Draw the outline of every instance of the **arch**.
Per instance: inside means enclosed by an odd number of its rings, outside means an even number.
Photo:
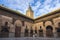
[[[0,37],[8,37],[9,36],[9,32],[8,21],[7,23],[6,21],[4,26],[1,26],[1,33]]]
[[[45,23],[45,27],[48,27],[46,26],[51,25],[52,27],[52,22],[50,21],[46,21]]]
[[[49,24],[46,28],[46,36],[49,37],[53,37],[53,27],[50,25]]]
[[[8,27],[8,22],[5,22],[5,24],[2,28],[1,32],[9,32]],[[4,28],[4,26],[5,26],[5,27]]]
[[[14,24],[15,24],[15,37],[20,37],[21,35],[21,27],[22,25],[20,20],[16,20]]]
[[[46,30],[53,30],[52,26],[48,25],[46,28]]]
[[[22,22],[20,20],[16,20],[14,24],[17,26],[22,26]]]

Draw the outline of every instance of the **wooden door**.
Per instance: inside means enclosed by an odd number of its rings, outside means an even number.
[[[21,35],[21,27],[16,27],[15,30],[15,37],[20,37]]]

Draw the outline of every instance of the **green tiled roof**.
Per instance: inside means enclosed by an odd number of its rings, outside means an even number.
[[[58,8],[58,9],[51,12],[45,15],[38,17],[34,19],[27,16],[15,10],[10,9],[3,6],[0,6],[0,9],[6,10],[7,11],[12,12],[16,14],[20,15],[27,18],[34,20],[40,19],[46,17],[57,13],[60,12],[60,8]]]

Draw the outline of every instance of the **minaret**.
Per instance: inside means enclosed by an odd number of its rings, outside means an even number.
[[[31,17],[29,18],[34,18],[34,14],[31,7],[30,8],[30,4],[29,7],[27,11],[26,12],[26,16]]]

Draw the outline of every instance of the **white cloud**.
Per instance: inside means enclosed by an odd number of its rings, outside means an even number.
[[[28,9],[29,3],[31,4],[34,3],[34,4],[32,5],[36,5],[34,6],[32,6],[33,12],[34,10],[35,17],[40,16],[47,14],[47,13],[52,11],[58,8],[60,8],[60,0],[45,0],[43,4],[39,1],[41,0],[37,0],[37,2],[35,3],[34,2],[34,0],[0,0],[1,1],[6,5],[7,6],[11,8],[16,10],[16,9],[22,13],[25,14],[27,9]],[[3,2],[3,1],[4,1],[5,2]]]
[[[25,13],[26,9],[27,9],[29,4],[32,0],[2,0],[3,3],[4,1],[5,6],[7,6],[12,9],[22,9],[19,11],[23,10],[22,13]]]
[[[35,5],[37,6],[34,6],[33,10],[35,10],[42,4],[38,1]]]
[[[59,8],[60,8],[60,4],[59,0],[46,0],[43,5],[42,7],[44,8],[38,9],[37,8],[38,12],[36,13],[35,14],[35,18],[37,16],[41,16],[46,14],[50,12]],[[53,4],[53,8],[52,6]],[[39,2],[39,1],[38,0],[38,2]],[[52,3],[53,2],[55,3]],[[55,6],[54,7],[54,5],[55,5]],[[36,10],[35,9],[35,11],[36,11]]]

